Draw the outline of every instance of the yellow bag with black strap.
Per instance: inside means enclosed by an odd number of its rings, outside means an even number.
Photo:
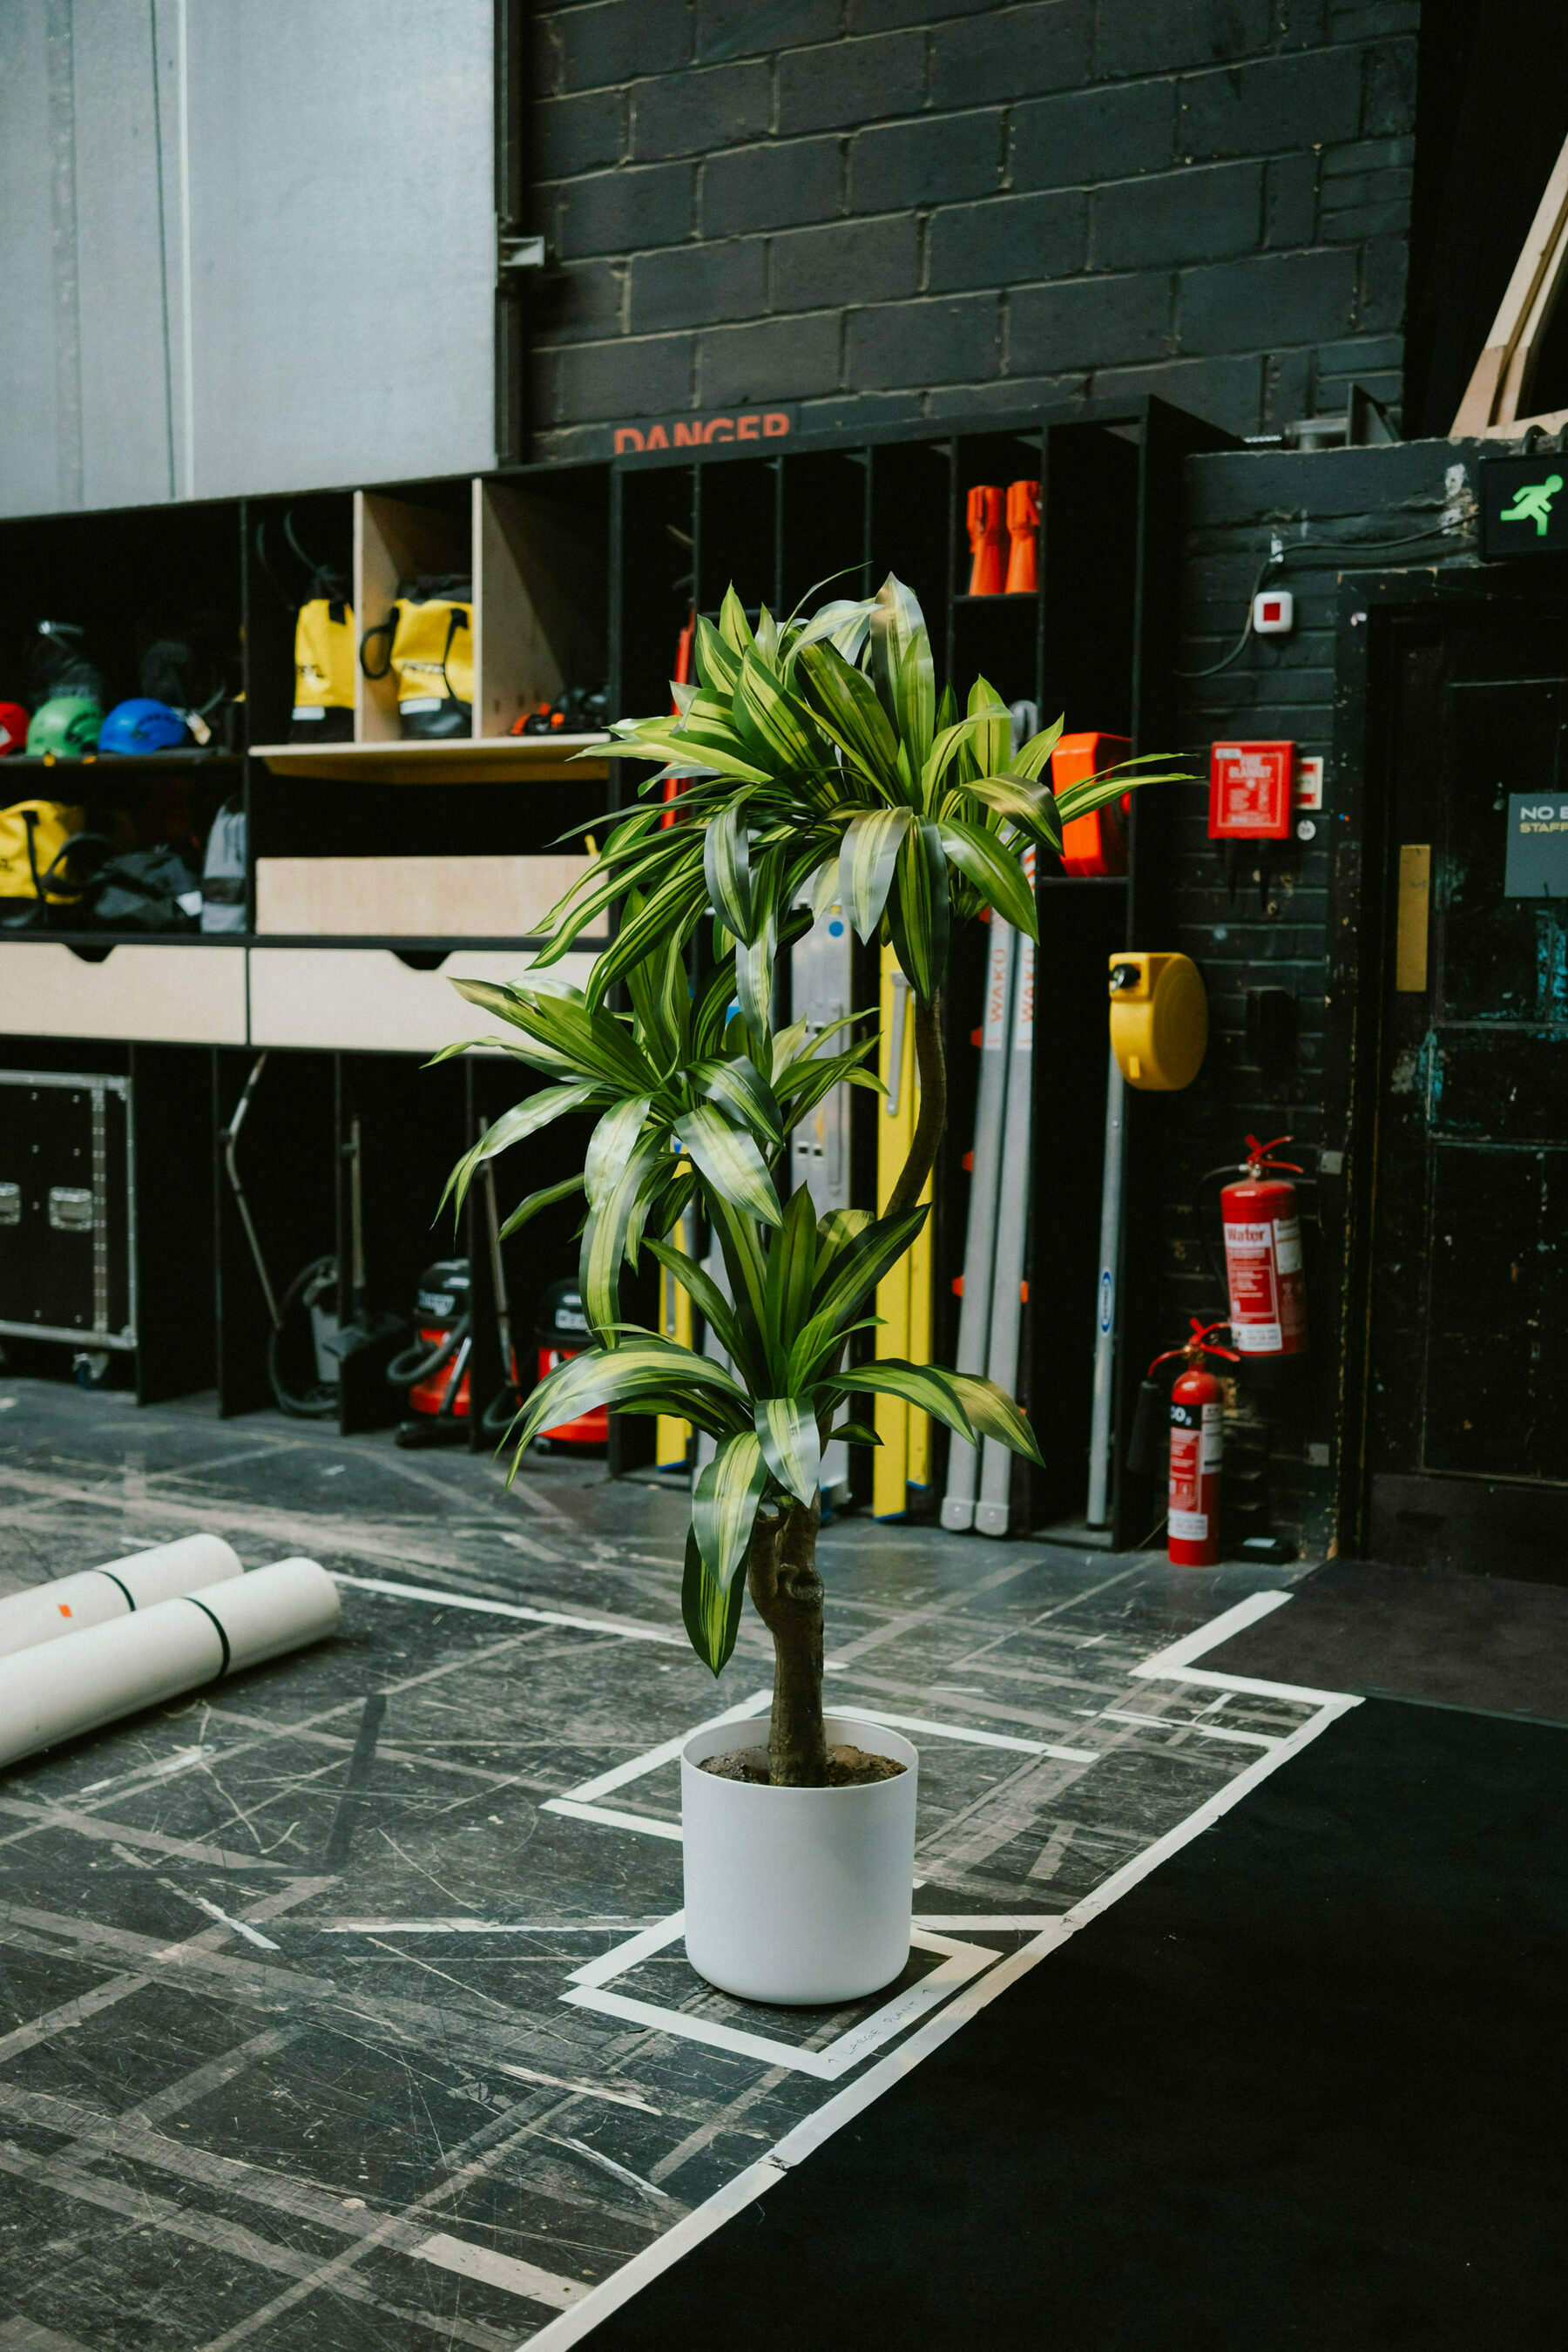
[[[62,855],[87,826],[83,808],[45,800],[30,800],[0,810],[0,898],[30,900],[36,903],[61,904],[73,902],[81,893],[66,877],[67,860]]]
[[[294,646],[294,693],[290,734],[293,740],[310,742],[344,741],[352,739],[353,725],[354,616],[343,579],[319,568],[311,583],[311,594],[298,609]]]
[[[442,574],[403,581],[387,620],[365,631],[359,656],[366,677],[375,680],[395,676],[400,730],[405,738],[423,740],[471,735],[473,690],[472,593],[468,576]],[[374,643],[385,640],[384,656],[376,667],[369,653]]]

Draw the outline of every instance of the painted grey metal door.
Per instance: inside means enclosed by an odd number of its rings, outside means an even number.
[[[1522,864],[1509,844],[1530,817],[1531,844],[1568,837],[1568,615],[1545,609],[1506,625],[1455,621],[1398,656],[1390,887],[1391,947],[1377,1147],[1369,1442],[1371,1482],[1367,1550],[1377,1559],[1568,1579],[1568,878],[1547,855]]]

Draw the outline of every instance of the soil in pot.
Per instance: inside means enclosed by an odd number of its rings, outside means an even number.
[[[898,1777],[907,1769],[895,1758],[872,1753],[854,1745],[832,1744],[827,1748],[828,1787],[861,1786]],[[709,1757],[697,1768],[715,1777],[753,1785],[770,1785],[767,1750],[753,1747]]]

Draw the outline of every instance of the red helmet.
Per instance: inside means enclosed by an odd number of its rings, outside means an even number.
[[[26,710],[18,702],[0,700],[0,756],[25,751],[30,719]]]

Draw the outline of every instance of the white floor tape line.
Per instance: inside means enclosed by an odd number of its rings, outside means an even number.
[[[412,1586],[384,1580],[363,1578],[338,1570],[328,1570],[333,1580],[345,1586],[387,1597],[481,1613],[651,1642],[685,1650],[690,1646],[685,1632],[625,1619],[580,1615],[519,1603],[506,1602],[437,1588]]]
[[[518,2352],[564,2352],[765,2191],[909,2074],[987,2005],[1201,1834],[1362,1700],[1354,1695],[1300,1690],[1292,1685],[1209,1673],[1190,1664],[1290,1599],[1289,1592],[1257,1593],[1131,1671],[1145,1678],[1167,1678],[1311,1704],[1316,1710],[1304,1723],[1064,1914],[1045,1923],[1028,1942],[972,1981],[854,2083],[834,2095],[762,2157],[596,2287],[573,2308],[528,2338]],[[630,1946],[587,1967],[595,1976],[607,1959],[626,1967]],[[940,1925],[951,1928],[972,1923],[946,1917]]]
[[[1131,1670],[1137,1675],[1147,1678],[1166,1675],[1212,1651],[1289,1601],[1292,1595],[1287,1591],[1272,1590],[1256,1592]]]

